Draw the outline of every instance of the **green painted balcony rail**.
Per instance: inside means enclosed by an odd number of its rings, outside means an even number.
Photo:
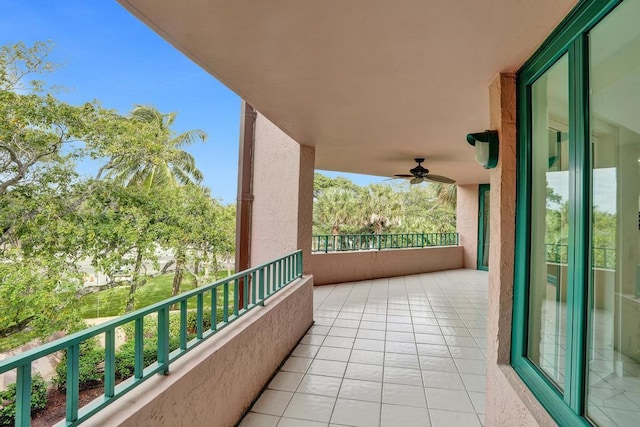
[[[302,251],[298,251],[257,267],[243,271],[211,284],[192,290],[106,322],[51,342],[4,360],[0,361],[0,373],[16,370],[16,412],[15,425],[21,427],[31,425],[31,389],[32,363],[41,358],[63,350],[67,353],[66,388],[66,418],[60,425],[72,426],[81,423],[155,374],[167,374],[171,363],[257,306],[263,305],[266,300],[284,287],[303,275]],[[104,336],[104,394],[83,407],[79,409],[79,363],[81,342],[100,336]],[[115,359],[116,347],[116,328],[130,323],[134,324],[134,343],[135,351],[134,372],[131,377],[116,385]],[[145,316],[157,316],[157,356],[155,362],[145,367],[143,362],[144,338],[143,328]],[[180,314],[179,347],[170,353],[169,312],[176,306]],[[187,327],[188,301],[196,300],[196,329],[195,338],[187,339]],[[211,328],[203,328],[205,297],[211,308]],[[230,288],[234,290],[230,298]],[[221,313],[222,321],[218,322]]]
[[[616,269],[616,248],[594,247],[592,254],[592,260],[593,268],[608,269]],[[568,244],[546,244],[546,261],[561,264],[568,264]]]
[[[316,235],[312,236],[312,252],[317,253],[322,253],[348,251],[379,250],[407,248],[421,248],[437,246],[457,246],[459,243],[459,237],[458,233],[399,233],[397,234],[351,234],[329,235]]]

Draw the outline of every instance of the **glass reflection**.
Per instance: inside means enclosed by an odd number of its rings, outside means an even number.
[[[532,166],[531,259],[527,356],[562,390],[564,380],[565,354],[566,304],[568,237],[568,191],[569,185],[568,158],[568,62],[566,55],[532,85]]]
[[[640,199],[640,63],[638,54],[640,46],[640,28],[635,24],[640,17],[640,2],[626,1],[590,32],[590,63],[592,166],[592,248],[590,298],[590,330],[588,356],[587,416],[601,426],[627,426],[640,424],[640,226],[639,221]]]

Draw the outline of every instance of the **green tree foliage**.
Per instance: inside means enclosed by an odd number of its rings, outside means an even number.
[[[363,189],[348,179],[343,177],[330,178],[320,173],[314,173],[314,198],[318,198],[323,191],[332,188],[339,188],[351,191],[358,193]]]
[[[82,254],[82,236],[76,232],[84,218],[75,209],[90,192],[91,186],[79,179],[74,170],[73,161],[81,150],[74,147],[80,139],[89,147],[96,142],[94,124],[110,114],[93,103],[75,107],[58,100],[42,81],[27,81],[32,75],[45,73],[55,69],[55,65],[46,60],[51,46],[37,42],[31,49],[20,43],[0,48],[0,157],[0,320],[0,336],[30,326],[43,335],[58,329],[63,325],[75,324],[77,319],[73,309],[75,289],[79,286],[79,273],[74,263]]]
[[[157,268],[158,249],[173,249],[181,265],[176,274],[191,265],[198,279],[205,281],[219,256],[233,253],[235,226],[234,209],[221,206],[201,187],[202,173],[196,168],[194,158],[183,149],[187,144],[207,138],[200,129],[177,134],[172,129],[177,114],[163,114],[153,107],[137,106],[128,117],[103,108],[96,102],[76,106],[57,100],[54,90],[41,81],[28,79],[54,70],[57,66],[47,60],[52,47],[46,43],[36,43],[32,48],[20,43],[0,48],[0,205],[0,337],[26,329],[44,337],[55,331],[76,329],[80,324],[76,301],[82,282],[79,261],[88,259],[96,270],[113,278],[118,274],[129,276],[129,294],[122,309],[132,309],[136,291],[146,282],[149,264]],[[76,162],[91,158],[102,165],[92,179],[76,173]]]
[[[328,234],[337,235],[341,232],[345,233],[354,232],[363,226],[364,220],[363,216],[364,208],[359,196],[360,193],[347,188],[335,187],[329,187],[321,191],[314,203],[314,232],[318,234]]]
[[[163,223],[168,227],[164,246],[172,249],[175,255],[175,269],[172,292],[172,296],[180,293],[180,288],[184,272],[188,271],[193,275],[197,285],[209,279],[210,275],[218,271],[218,259],[232,252],[235,245],[235,209],[229,209],[224,207],[210,195],[208,189],[195,185],[185,185],[173,192],[167,219]]]
[[[455,192],[455,185],[442,184],[443,188],[437,183],[429,183],[425,185],[415,185],[409,186],[408,190],[402,193],[403,197],[403,204],[405,208],[405,214],[402,223],[398,228],[398,232],[404,232],[409,233],[416,232],[435,233],[456,232],[456,210],[455,197],[452,201],[450,194]],[[442,198],[441,193],[449,194],[449,198]],[[453,187],[453,190],[447,187]]]
[[[345,178],[332,179],[316,172],[314,183],[314,221],[313,230],[314,234],[330,234],[334,235],[354,233],[403,233],[456,232],[456,187],[452,185],[432,183],[417,185],[405,185],[395,186],[380,184],[373,184],[366,187],[360,187]]]
[[[372,184],[367,187],[363,198],[364,212],[366,219],[366,228],[375,234],[382,234],[399,227],[402,223],[404,215],[404,205],[402,202],[401,194],[395,191],[391,186],[378,184]]]
[[[175,187],[181,185],[200,183],[204,177],[197,168],[193,156],[182,149],[197,140],[206,141],[207,135],[203,130],[193,130],[177,134],[171,129],[177,115],[175,112],[164,114],[158,111],[155,107],[137,105],[131,113],[131,120],[139,133],[144,132],[145,138],[137,139],[134,147],[129,146],[120,151],[113,154],[110,161],[112,165],[108,174],[114,181],[124,186],[140,186],[150,191],[160,187]]]

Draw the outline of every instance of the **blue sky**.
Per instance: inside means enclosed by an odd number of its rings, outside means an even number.
[[[115,0],[103,1],[75,0],[56,1],[46,0],[3,0],[0,18],[0,46],[22,41],[29,45],[36,41],[52,40],[54,46],[52,60],[63,65],[46,80],[69,89],[58,94],[59,98],[74,104],[98,99],[105,106],[126,114],[137,104],[152,105],[164,112],[177,112],[175,131],[202,129],[210,136],[205,144],[199,143],[189,147],[205,177],[204,184],[212,190],[213,196],[228,204],[236,200],[240,98],[196,65],[121,7]],[[379,181],[383,178],[344,174],[326,173],[331,176],[345,176],[362,185]],[[88,162],[79,166],[81,172],[91,174],[96,167]]]

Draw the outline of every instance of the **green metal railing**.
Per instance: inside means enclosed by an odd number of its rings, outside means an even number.
[[[330,235],[316,235],[312,236],[312,252],[320,252],[324,253],[346,251],[378,250],[408,248],[421,248],[437,246],[457,246],[459,243],[459,237],[458,233],[400,233],[398,234],[352,234]]]
[[[616,248],[594,247],[592,251],[592,260],[593,268],[612,269],[616,268]],[[545,244],[546,256],[546,261],[561,264],[568,264],[568,244]]]
[[[255,307],[263,305],[266,300],[285,286],[302,276],[302,251],[298,251],[268,263],[243,271],[211,284],[195,289],[101,324],[67,336],[4,360],[0,362],[0,374],[16,369],[16,413],[15,426],[30,426],[31,404],[31,384],[32,362],[65,349],[67,356],[66,385],[66,419],[60,424],[69,426],[78,424],[87,419],[155,374],[167,374],[171,363]],[[79,409],[79,363],[81,343],[104,334],[104,394],[83,407]],[[116,385],[115,361],[116,345],[116,328],[134,322],[135,358],[133,376]],[[144,318],[149,315],[157,316],[157,360],[147,367],[143,366]],[[169,348],[169,313],[172,306],[179,307],[180,319],[179,348],[171,352]],[[197,324],[195,338],[187,340],[187,323],[188,303],[194,297],[196,301]],[[211,298],[206,302],[211,304],[211,327],[204,331],[203,318],[205,298]],[[230,287],[233,287],[233,294],[230,300]],[[223,321],[218,322],[219,311]],[[222,300],[221,308],[218,302],[220,296]]]

